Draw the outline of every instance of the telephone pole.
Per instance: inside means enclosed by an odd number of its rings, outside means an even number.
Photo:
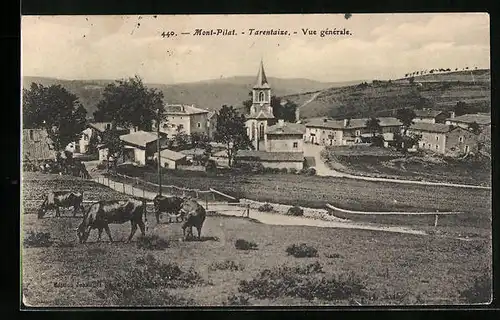
[[[157,155],[158,175],[158,182],[159,188],[158,193],[161,197],[162,193],[162,180],[161,167],[160,138],[160,126],[161,112],[160,108],[158,108],[157,113],[157,121],[156,125],[157,129],[157,151],[158,157]]]

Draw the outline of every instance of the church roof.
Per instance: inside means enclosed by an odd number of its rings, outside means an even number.
[[[273,119],[275,118],[274,115],[269,112],[265,110],[261,110],[257,112],[249,115],[248,119]]]
[[[261,60],[259,71],[257,77],[256,82],[253,88],[256,89],[266,89],[270,88],[266,75],[264,70],[263,61]]]

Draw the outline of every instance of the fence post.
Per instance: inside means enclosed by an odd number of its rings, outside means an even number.
[[[144,186],[142,190],[143,192],[143,198],[145,198],[145,191]]]
[[[438,214],[435,215],[434,227],[437,227],[438,221]]]
[[[125,189],[125,185],[123,181],[122,183],[123,189],[123,193],[126,194]]]
[[[205,197],[206,209],[208,212],[208,198],[206,193],[205,192]]]
[[[247,217],[249,217],[250,208],[250,204],[247,204]]]

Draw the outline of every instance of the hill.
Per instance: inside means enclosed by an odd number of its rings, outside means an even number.
[[[484,112],[489,112],[491,108],[491,93],[490,70],[475,70],[416,76],[413,84],[405,79],[401,79],[390,81],[374,81],[370,83],[365,83],[337,88],[330,88],[307,93],[299,93],[282,97],[294,102],[301,106],[300,112],[301,118],[328,117],[347,117],[389,116],[398,108],[406,107],[415,108],[446,109],[455,105],[459,100],[478,107]]]
[[[189,83],[182,83],[169,85],[165,84],[145,84],[149,87],[155,88],[160,90],[164,93],[165,101],[169,103],[177,103],[194,104],[202,108],[210,110],[217,110],[224,104],[240,107],[243,101],[248,99],[248,95],[255,80],[255,77],[249,76],[240,76]],[[86,108],[89,115],[92,115],[106,85],[114,81],[112,80],[65,80],[52,78],[38,77],[28,77],[23,77],[23,87],[28,88],[33,81],[47,86],[57,84],[62,86],[79,97],[80,101]],[[269,77],[268,79],[272,87],[273,95],[282,96],[299,93],[303,93],[314,91],[356,83],[361,83],[361,81],[356,81],[337,83],[325,83],[307,79],[286,79]]]

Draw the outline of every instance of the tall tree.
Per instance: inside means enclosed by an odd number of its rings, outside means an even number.
[[[398,109],[396,113],[396,118],[402,123],[403,127],[403,135],[406,135],[407,130],[411,125],[413,122],[413,120],[416,116],[415,112],[411,109],[405,108],[401,109]]]
[[[247,149],[251,147],[251,143],[247,135],[245,125],[245,116],[237,113],[235,109],[231,106],[223,105],[221,109],[219,110],[217,118],[216,131],[214,135],[215,141],[224,144],[228,158],[229,166],[232,166],[234,162],[234,158],[238,150]]]
[[[103,99],[97,104],[97,109],[94,113],[94,117],[96,121],[113,121],[117,125],[127,127],[138,127],[140,130],[151,131],[153,122],[156,118],[158,109],[163,110],[163,93],[155,89],[147,88],[143,83],[140,77],[136,76],[125,80],[119,80],[114,83],[108,84],[103,93]]]
[[[47,87],[40,84],[32,83],[30,89],[23,89],[23,128],[42,128],[46,130],[50,139],[52,140],[54,148],[57,152],[63,151],[68,144],[78,140],[85,126],[87,111],[79,101],[77,96],[69,92],[63,87],[59,85],[54,85]]]
[[[124,149],[123,141],[119,137],[119,133],[116,129],[116,126],[112,125],[110,129],[105,130],[102,135],[102,140],[104,147],[108,149],[107,159],[108,161],[108,170],[109,168],[109,163],[111,158],[114,158],[114,167],[116,170],[116,159],[123,155],[123,147]]]
[[[285,120],[286,121],[291,122],[295,122],[296,120],[296,109],[299,107],[293,102],[289,101],[283,102],[282,98],[274,96],[272,96],[271,99],[271,106],[273,109],[273,113],[276,118]]]
[[[249,114],[250,113],[250,109],[253,103],[253,93],[251,90],[249,93],[250,98],[249,99],[244,101],[243,104],[245,112],[245,114]]]
[[[381,131],[380,120],[374,117],[372,117],[366,121],[366,126],[368,130],[372,133],[372,137],[375,137],[377,133],[380,133]]]
[[[479,125],[475,120],[474,122],[469,125],[469,130],[471,130],[474,134],[479,135],[481,132],[482,131]]]
[[[460,116],[469,113],[470,109],[470,107],[463,101],[458,101],[454,107],[453,110],[455,114],[455,116]]]

